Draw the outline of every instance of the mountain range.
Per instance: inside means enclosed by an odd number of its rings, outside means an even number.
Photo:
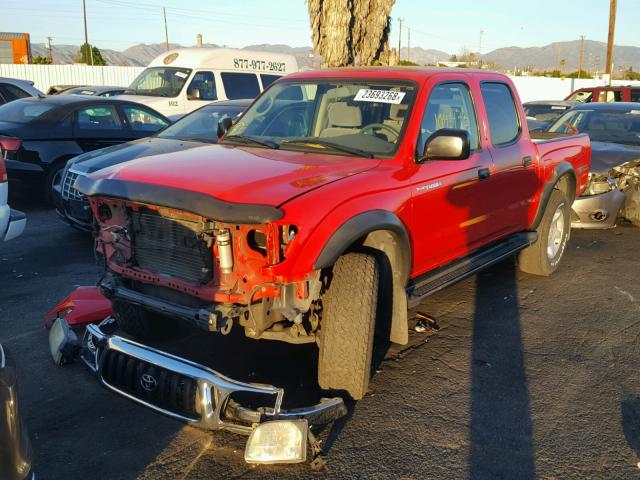
[[[482,54],[482,59],[492,63],[504,69],[529,68],[536,70],[550,70],[559,68],[561,60],[565,62],[563,68],[565,72],[576,71],[578,67],[580,52],[580,40],[564,42],[556,42],[540,47],[521,48],[516,46],[501,48]],[[101,49],[102,56],[111,65],[122,65],[145,66],[154,58],[166,50],[163,42],[159,44],[138,44],[120,52],[108,49]],[[296,57],[300,68],[318,68],[321,62],[321,56],[314,54],[312,47],[295,47],[277,44],[246,45],[243,49],[292,54]],[[593,71],[603,71],[606,55],[606,43],[596,41],[586,40],[584,44],[583,59],[583,69]],[[614,68],[640,70],[640,47],[630,46],[614,46]],[[405,46],[401,52],[403,60],[408,58],[419,64],[429,64],[449,59],[452,54],[439,50],[412,47],[409,52]],[[53,45],[52,50],[55,63],[73,63],[80,47],[73,45]],[[32,44],[32,54],[35,56],[48,54],[44,44]],[[170,48],[181,48],[180,44],[170,44]],[[220,47],[215,44],[204,44],[205,47]]]

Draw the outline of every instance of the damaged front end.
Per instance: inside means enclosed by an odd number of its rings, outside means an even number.
[[[199,364],[113,334],[104,333],[99,325],[88,325],[82,343],[80,358],[98,377],[103,385],[113,392],[165,415],[193,426],[209,430],[223,430],[250,436],[246,446],[245,459],[251,463],[289,463],[306,461],[307,441],[309,441],[316,456],[319,451],[309,427],[331,423],[346,414],[346,406],[341,398],[321,398],[317,405],[286,410],[282,408],[284,389],[269,385],[237,381]]]
[[[637,159],[612,169],[612,174],[616,179],[619,188],[624,194],[624,203],[621,212],[621,216],[635,225],[640,227],[640,159]]]
[[[572,206],[572,219],[571,228],[596,229],[603,229],[612,228],[615,226],[618,213],[624,201],[624,194],[619,190],[615,179],[606,174],[590,173],[588,183],[584,192],[580,197],[576,198]]]

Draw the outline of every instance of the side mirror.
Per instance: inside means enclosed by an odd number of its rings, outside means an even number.
[[[217,132],[218,138],[220,138],[225,135],[232,125],[233,121],[231,117],[225,117],[218,122]]]
[[[417,161],[418,164],[428,160],[463,160],[468,158],[470,154],[470,142],[468,132],[464,130],[454,129],[440,129],[435,132],[428,138],[421,156]]]

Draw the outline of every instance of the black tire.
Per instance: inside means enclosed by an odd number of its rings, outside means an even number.
[[[47,203],[51,205],[55,205],[55,197],[56,193],[54,189],[54,185],[61,184],[63,171],[66,165],[66,161],[59,161],[51,166],[45,177],[44,194],[44,198]]]
[[[148,339],[158,339],[167,337],[176,330],[176,325],[174,321],[168,317],[151,312],[139,306],[119,301],[113,301],[112,305],[115,316],[119,326],[123,331],[141,340]]]
[[[520,252],[518,260],[519,268],[526,273],[544,276],[549,276],[557,269],[565,249],[570,233],[570,225],[571,207],[565,194],[558,190],[553,190],[547,205],[542,219],[537,229],[538,237],[536,242]],[[556,221],[563,226],[562,232],[557,234],[553,226]],[[556,214],[561,214],[562,218],[555,218]],[[550,242],[550,238],[557,238],[555,242]],[[556,244],[551,248],[550,243]]]
[[[329,285],[322,297],[323,312],[320,329],[318,369],[318,384],[323,389],[346,394],[355,401],[363,398],[367,391],[371,373],[372,355],[378,309],[379,286],[381,281],[379,264],[374,256],[366,253],[348,253],[339,258],[333,267]]]

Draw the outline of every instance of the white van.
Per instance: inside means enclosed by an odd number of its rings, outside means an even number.
[[[145,104],[170,118],[175,119],[213,101],[220,100],[248,99],[256,97],[261,91],[278,78],[284,75],[298,71],[297,60],[291,55],[222,48],[182,48],[165,52],[153,60],[149,65],[131,84],[124,95],[118,97]]]

